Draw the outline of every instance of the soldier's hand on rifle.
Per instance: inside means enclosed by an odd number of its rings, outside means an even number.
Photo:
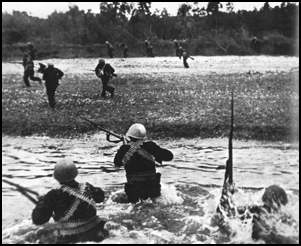
[[[106,140],[110,142],[110,134],[108,133],[106,133]]]

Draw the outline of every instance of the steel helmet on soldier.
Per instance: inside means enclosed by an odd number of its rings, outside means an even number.
[[[103,59],[99,59],[98,63],[99,61],[99,64],[103,64],[104,65],[105,64],[105,60]]]
[[[145,125],[143,125],[139,123],[136,123],[132,125],[128,130],[126,134],[126,137],[131,137],[137,139],[145,139],[146,137],[146,130],[144,126]]]
[[[287,194],[286,194],[285,190],[280,187],[277,185],[272,185],[268,187],[267,187],[262,197],[262,200],[264,204],[271,207],[275,204],[279,207],[282,205],[286,205],[288,202]]]
[[[58,161],[54,169],[54,173],[53,175],[56,180],[61,183],[69,182],[75,179],[75,178],[78,174],[78,172],[77,168],[71,159],[63,159],[59,161]]]

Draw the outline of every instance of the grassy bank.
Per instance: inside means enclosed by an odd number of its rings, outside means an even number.
[[[83,133],[91,133],[97,130],[78,117],[84,116],[94,120],[102,126],[119,133],[124,133],[133,122],[140,122],[145,124],[149,133],[149,137],[157,138],[172,137],[226,137],[229,131],[230,101],[230,91],[234,88],[235,128],[233,137],[243,139],[274,140],[287,141],[298,138],[298,117],[299,111],[298,76],[297,72],[286,73],[253,73],[221,75],[186,75],[162,74],[142,75],[121,75],[112,82],[116,88],[116,96],[113,100],[100,98],[100,88],[99,81],[93,77],[88,77],[84,74],[66,75],[58,89],[56,98],[58,103],[58,112],[49,110],[44,89],[36,83],[31,89],[27,89],[22,86],[22,75],[2,75],[2,130],[3,134],[20,135],[45,134],[51,136],[72,136]]]

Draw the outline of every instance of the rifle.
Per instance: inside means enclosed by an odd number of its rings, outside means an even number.
[[[233,152],[232,140],[233,138],[233,131],[234,111],[233,95],[233,91],[232,90],[231,97],[231,121],[229,139],[229,148],[228,146],[229,152],[229,157],[226,163],[226,169],[224,181],[224,187],[227,182],[228,181],[231,186],[233,182],[233,158],[232,160]]]
[[[8,61],[7,63],[15,64],[19,64],[23,65],[23,62],[15,61]]]
[[[39,203],[38,202],[38,200],[40,196],[38,193],[30,189],[17,184],[2,178],[2,181],[6,183],[15,187],[16,187],[16,188],[20,193],[26,197],[32,202],[35,204]],[[30,193],[36,196],[36,198],[35,198],[28,194],[29,193]]]
[[[127,138],[123,135],[120,135],[104,128],[99,126],[99,125],[92,121],[84,117],[80,116],[80,118],[88,122],[92,125],[96,127],[98,129],[107,133],[107,137],[106,140],[113,143],[118,143],[122,141],[125,142],[123,141]],[[119,139],[119,140],[116,141],[110,140],[109,136],[111,135]],[[158,166],[162,166],[162,163],[161,163],[157,161],[155,161],[155,164]]]
[[[233,92],[232,90],[231,97],[231,121],[229,139],[229,157],[226,163],[226,168],[223,187],[222,190],[222,195],[220,201],[220,202],[217,208],[217,212],[221,213],[221,211],[223,211],[227,212],[228,216],[236,215],[235,214],[235,210],[233,207],[233,202],[231,194],[235,193],[234,192],[233,179],[233,169],[232,148],[233,128],[233,121],[234,115],[233,110],[234,112],[233,99]]]
[[[80,118],[88,122],[92,125],[96,127],[98,129],[107,133],[107,141],[116,143],[120,142],[124,140],[124,136],[122,135],[120,135],[104,128],[100,126],[94,122],[84,117],[80,116]],[[117,141],[112,141],[109,139],[109,135],[111,135],[119,139],[119,141],[115,142]]]

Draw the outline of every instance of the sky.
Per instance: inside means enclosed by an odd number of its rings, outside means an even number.
[[[68,11],[70,5],[74,4],[78,6],[80,10],[86,10],[91,9],[93,13],[99,13],[99,2],[2,2],[2,12],[12,13],[13,10],[26,11],[30,15],[42,18],[47,18],[47,16],[56,10],[59,12],[64,12]],[[176,15],[178,10],[179,6],[186,2],[152,2],[151,9],[153,11],[156,9],[161,10],[165,7],[171,15]],[[234,7],[234,11],[241,10],[241,9],[248,10],[253,10],[255,6],[258,10],[263,6],[264,2],[233,2]],[[269,2],[270,6],[273,7],[282,3],[280,2]],[[207,5],[207,2],[200,2],[198,6],[202,7]],[[226,2],[221,2],[225,5]]]

